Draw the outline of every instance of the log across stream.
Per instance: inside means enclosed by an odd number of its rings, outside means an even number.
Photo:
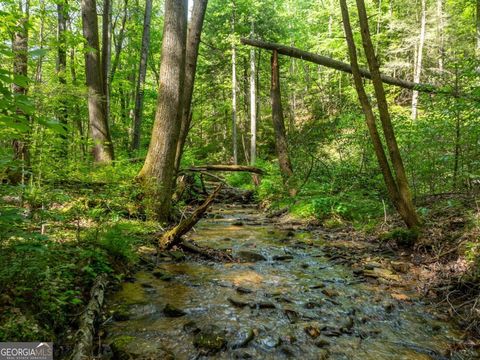
[[[423,302],[405,280],[406,275],[399,265],[397,272],[381,268],[374,256],[369,264],[365,264],[363,272],[355,271],[329,247],[329,232],[315,231],[311,232],[278,227],[253,207],[216,205],[189,236],[199,244],[220,249],[232,249],[232,253],[245,261],[237,263],[222,263],[180,258],[179,253],[160,260],[154,269],[140,271],[123,283],[119,289],[108,297],[106,313],[109,320],[102,326],[103,359],[363,359],[473,359],[479,356],[468,349],[461,350],[463,331],[435,312],[434,307]]]

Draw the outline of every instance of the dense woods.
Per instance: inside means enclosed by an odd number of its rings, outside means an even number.
[[[450,313],[467,328],[474,348],[480,331],[477,304],[480,294],[480,220],[478,196],[480,189],[480,0],[209,0],[56,0],[3,0],[0,6],[0,179],[0,341],[54,341],[58,358],[69,356],[74,348],[100,352],[76,337],[75,330],[90,319],[70,318],[88,305],[91,288],[104,290],[107,279],[119,282],[145,261],[145,248],[151,247],[156,254],[185,251],[210,260],[230,261],[233,249],[203,249],[182,239],[215,203],[253,202],[257,212],[295,224],[373,243],[432,272],[433,300],[451,306]],[[93,313],[101,317],[101,303]]]

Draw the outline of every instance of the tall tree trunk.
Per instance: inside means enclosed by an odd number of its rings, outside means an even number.
[[[45,33],[45,17],[46,13],[45,6],[45,2],[44,0],[40,0],[40,20],[39,43],[39,49],[42,50],[44,49]],[[43,61],[44,57],[41,53],[39,57],[38,57],[36,70],[35,77],[35,82],[37,83],[41,83],[42,81],[43,69]]]
[[[114,152],[105,111],[106,110],[105,103],[102,71],[100,53],[98,31],[98,24],[95,0],[81,0],[83,33],[89,49],[85,53],[85,59],[86,79],[88,90],[88,104],[90,133],[93,141],[93,155],[95,163],[111,163],[114,158]]]
[[[421,0],[421,27],[419,36],[419,40],[417,50],[417,57],[415,61],[413,81],[417,83],[420,81],[422,68],[423,53],[423,49],[425,41],[426,27],[426,0]],[[411,116],[413,120],[416,120],[418,111],[418,100],[419,92],[415,89],[412,94],[412,111]]]
[[[23,14],[18,20],[17,27],[17,31],[13,34],[12,48],[14,56],[13,63],[13,72],[15,76],[27,77],[28,63],[28,42],[29,0],[20,0],[18,3],[20,12]],[[29,166],[29,153],[27,143],[25,139],[15,139],[12,141],[13,151],[13,156],[14,160],[21,161],[21,168],[14,170],[9,173],[9,181],[13,184],[17,184],[24,181],[24,172],[22,169]],[[26,95],[28,89],[22,85],[15,83],[13,83],[12,89],[15,94],[22,95]],[[17,115],[24,116],[24,112],[17,108]]]
[[[57,39],[58,43],[57,54],[57,63],[56,69],[58,80],[61,86],[66,85],[66,76],[67,56],[66,33],[66,29],[67,25],[66,21],[67,17],[65,6],[66,3],[60,0],[57,4]],[[65,131],[67,131],[67,115],[68,117],[67,104],[66,99],[62,96],[60,99],[60,106],[58,110],[58,117],[60,122],[64,128]],[[66,136],[63,136],[64,140],[66,139]],[[66,154],[66,151],[63,151],[63,154]]]
[[[480,57],[480,0],[477,0],[476,3],[476,45],[477,57]]]
[[[141,126],[143,114],[143,108],[144,90],[150,41],[150,29],[152,9],[152,0],[146,0],[145,9],[141,51],[141,55],[136,88],[135,101],[135,105],[133,117],[133,128],[131,149],[135,151],[139,149],[140,145],[141,130]]]
[[[194,0],[190,23],[188,28],[187,37],[186,59],[184,92],[183,97],[183,104],[180,133],[177,145],[175,164],[176,171],[179,169],[181,159],[186,139],[190,128],[191,117],[191,109],[198,55],[201,35],[206,9],[208,4],[208,0]]]
[[[237,87],[236,64],[236,48],[234,43],[232,43],[232,142],[233,162],[235,165],[238,164],[237,137]],[[232,36],[235,32],[235,2],[233,2],[232,19]]]
[[[256,81],[255,77],[256,73],[255,54],[255,50],[253,47],[250,51],[250,161],[251,165],[254,165],[256,160],[256,127],[257,123],[256,102]],[[254,24],[252,20],[252,37],[254,33]]]
[[[445,53],[444,44],[444,23],[443,4],[443,0],[437,0],[437,32],[436,36],[438,43],[438,68],[441,75],[443,74],[444,66],[444,57]]]
[[[109,78],[110,84],[112,83],[116,72],[116,70],[119,64],[121,51],[123,47],[123,44],[125,36],[125,27],[128,16],[128,0],[124,0],[123,14],[122,18],[121,25],[118,35],[115,42],[115,51],[113,60],[111,66]]]
[[[292,167],[288,151],[288,144],[285,132],[285,128],[283,111],[281,99],[280,76],[277,51],[273,51],[271,59],[271,89],[270,93],[272,106],[272,118],[275,137],[275,144],[280,168],[285,185],[292,185],[288,183],[293,175]],[[295,195],[295,190],[292,186],[290,190],[291,195]]]
[[[160,84],[156,115],[149,149],[142,169],[138,175],[148,192],[148,206],[151,214],[161,221],[169,220],[171,208],[171,200],[174,188],[175,163],[176,147],[180,130],[180,125],[182,110],[183,88],[185,73],[185,66],[187,23],[188,0],[165,0],[165,8],[160,75]]]
[[[105,115],[107,122],[109,121],[110,105],[109,77],[110,62],[111,56],[111,27],[112,9],[112,5],[111,0],[104,0],[103,8],[102,21],[102,52],[101,56],[102,76],[103,95],[105,100],[104,104],[105,108]]]
[[[382,81],[379,69],[379,65],[375,55],[368,24],[368,19],[365,7],[364,0],[356,0],[359,17],[363,46],[371,74],[379,111],[380,118],[386,142],[393,168],[395,172],[398,190],[400,196],[399,209],[400,214],[409,228],[415,228],[419,226],[420,222],[413,204],[410,189],[392,125]]]
[[[357,51],[354,40],[353,33],[351,28],[346,0],[340,0],[343,21],[348,48],[354,82],[360,103],[363,111],[374,149],[387,189],[389,195],[394,206],[399,210],[399,202],[400,196],[386,156],[378,130],[374,113],[363,84],[357,57]]]

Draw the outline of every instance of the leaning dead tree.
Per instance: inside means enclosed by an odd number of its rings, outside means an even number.
[[[320,55],[312,53],[296,48],[279,44],[253,39],[242,38],[241,40],[242,44],[261,48],[267,50],[276,51],[280,54],[300,59],[352,74],[352,68],[349,64]],[[441,93],[450,95],[456,97],[460,97],[460,94],[454,90],[436,87],[434,85],[422,83],[417,83],[381,74],[381,80],[385,83],[416,91],[431,93]],[[371,73],[366,69],[360,68],[360,74],[363,78],[372,79]]]
[[[163,234],[158,241],[158,243],[161,248],[168,249],[178,244],[182,241],[182,236],[192,229],[195,225],[202,217],[214,200],[219,193],[223,186],[221,183],[206,199],[203,204],[198,207],[189,217],[180,222],[177,226]]]

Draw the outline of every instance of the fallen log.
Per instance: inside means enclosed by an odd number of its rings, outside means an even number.
[[[75,336],[76,340],[74,349],[70,360],[83,360],[93,358],[92,349],[93,351],[93,341],[95,333],[96,323],[97,319],[100,315],[104,300],[104,294],[108,281],[106,274],[102,274],[96,278],[96,279],[90,293],[90,300],[81,316],[78,330]]]
[[[238,172],[249,172],[259,174],[261,175],[265,173],[262,169],[255,167],[251,166],[237,165],[201,165],[203,166],[192,167],[185,169],[181,170],[182,172],[186,171],[201,172],[215,171]]]
[[[324,56],[309,52],[296,48],[275,43],[272,43],[254,39],[241,38],[241,43],[247,45],[273,51],[274,50],[280,54],[300,59],[352,74],[352,68],[349,64]],[[396,78],[382,74],[380,79],[385,83],[408,89],[431,93],[441,93],[450,95],[456,97],[461,97],[457,92],[450,89],[440,88],[430,84],[422,83],[418,83]],[[371,73],[367,70],[360,67],[360,73],[363,78],[371,79]]]
[[[203,215],[219,193],[222,188],[223,184],[220,184],[206,199],[189,217],[183,220],[176,226],[172,229],[163,234],[158,241],[159,247],[165,249],[169,249],[181,241],[181,237],[193,228],[197,222],[201,219]]]

